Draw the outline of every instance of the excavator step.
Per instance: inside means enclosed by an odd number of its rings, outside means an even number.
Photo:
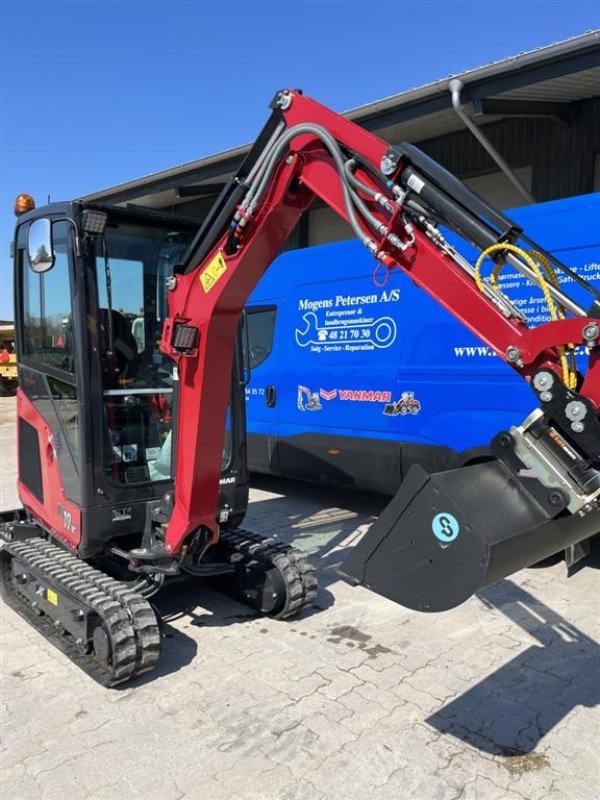
[[[147,601],[125,584],[114,580],[58,546],[38,537],[5,544],[0,553],[0,589],[5,602],[62,651],[76,664],[102,685],[110,687],[132,679],[152,669],[159,659],[161,642],[157,618]]]
[[[296,548],[242,529],[222,532],[219,542],[215,547],[221,559],[230,561],[236,568],[232,576],[221,576],[216,587],[262,613],[277,619],[287,619],[294,616],[313,602],[317,594],[317,581],[315,571],[304,552]]]

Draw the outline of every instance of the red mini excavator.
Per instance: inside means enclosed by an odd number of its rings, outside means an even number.
[[[523,423],[495,436],[487,458],[433,476],[414,465],[394,498],[342,566],[341,576],[411,608],[434,612],[458,605],[482,587],[561,550],[573,561],[599,528],[600,466],[600,368],[600,301],[593,287],[534,243],[517,226],[412,145],[392,146],[294,90],[276,94],[270,119],[236,176],[229,181],[195,236],[179,221],[151,215],[142,221],[131,211],[65,203],[21,215],[15,240],[18,363],[19,489],[24,510],[3,516],[2,583],[5,600],[99,680],[109,686],[130,679],[155,665],[161,647],[157,621],[148,600],[170,575],[218,576],[258,611],[286,618],[310,603],[315,593],[315,575],[304,554],[235,527],[242,515],[224,492],[227,443],[239,422],[231,386],[242,382],[238,342],[240,319],[249,294],[315,197],[344,217],[376,261],[380,281],[388,270],[400,269],[468,327],[531,384],[537,407]],[[543,292],[552,321],[533,328],[499,287],[498,274],[508,264]],[[132,288],[134,264],[146,271],[140,301],[117,289],[120,279]],[[456,251],[448,230],[477,248],[475,266]],[[575,348],[588,352],[587,366],[575,358]],[[577,301],[562,291],[565,282],[576,289]],[[494,264],[487,280],[481,270],[487,258]],[[118,563],[133,580],[123,580]],[[166,280],[167,310],[161,289]]]

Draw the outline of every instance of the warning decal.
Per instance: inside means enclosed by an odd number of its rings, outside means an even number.
[[[211,261],[199,276],[199,278],[205,293],[208,293],[219,279],[226,271],[227,267],[225,261],[221,252],[219,252]]]
[[[53,605],[57,606],[58,604],[58,594],[49,588],[47,588],[46,593],[47,601]]]

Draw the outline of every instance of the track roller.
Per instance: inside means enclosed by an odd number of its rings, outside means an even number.
[[[73,554],[41,538],[31,538],[23,541],[6,543],[0,552],[0,588],[5,602],[98,682],[109,687],[132,679],[154,667],[160,654],[160,634],[155,614],[147,601],[126,585],[111,578],[91,567]]]
[[[317,582],[314,568],[310,563],[305,553],[295,548],[244,530],[224,531],[215,549],[219,554],[219,560],[228,561],[236,567],[233,575],[220,578],[215,586],[259,612],[277,619],[287,619],[297,614],[315,599],[317,592]]]

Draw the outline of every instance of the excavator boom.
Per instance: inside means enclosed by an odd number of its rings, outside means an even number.
[[[512,222],[412,145],[394,147],[296,91],[281,91],[274,97],[272,117],[243,165],[220,196],[172,280],[162,347],[177,363],[180,383],[174,507],[161,514],[168,524],[155,525],[148,537],[155,555],[177,556],[190,536],[200,531],[213,543],[219,538],[215,518],[219,463],[236,326],[248,296],[314,198],[318,198],[347,221],[373,255],[378,271],[401,269],[530,382],[542,409],[523,425],[496,437],[491,461],[432,477],[415,467],[380,520],[343,567],[342,574],[404,604],[431,610],[459,603],[483,584],[536,560],[542,550],[559,550],[595,533],[600,456],[600,428],[596,414],[600,399],[600,378],[596,365],[599,336],[597,292],[565,266],[555,263]],[[481,278],[481,259],[475,269],[449,243],[443,231],[447,226],[494,261],[496,275],[506,262],[540,286],[554,312],[552,320],[532,329],[494,281]],[[563,293],[554,270],[563,270],[589,292],[589,311]],[[585,345],[591,355],[585,377],[567,360],[576,345]],[[447,592],[448,574],[460,575],[460,591]],[[524,531],[534,530],[543,547],[526,544]],[[510,559],[497,545],[510,535]],[[444,597],[432,600],[430,586]]]

